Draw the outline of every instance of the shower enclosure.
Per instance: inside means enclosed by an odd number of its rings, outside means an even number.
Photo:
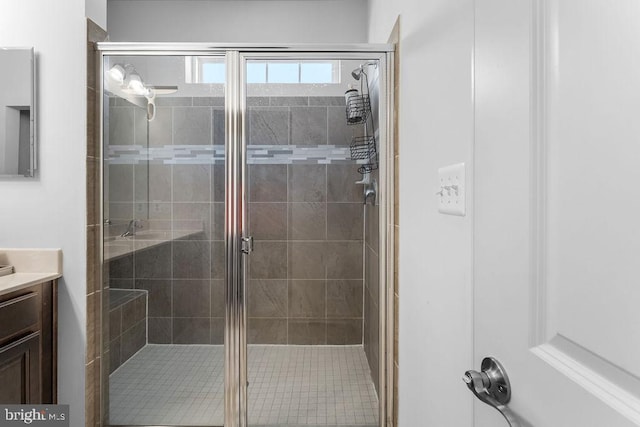
[[[388,226],[393,220],[391,126],[390,122],[392,50],[385,45],[271,47],[99,43],[102,61],[103,201],[103,359],[110,368],[102,377],[102,418],[105,425],[310,426],[387,426],[391,372],[389,357],[392,303],[388,268],[393,249]]]

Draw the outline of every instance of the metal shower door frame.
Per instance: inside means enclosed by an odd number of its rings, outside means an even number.
[[[393,100],[393,47],[389,45],[360,45],[358,49],[342,49],[332,46],[307,50],[302,47],[291,48],[286,51],[263,49],[245,49],[238,51],[239,67],[239,98],[235,107],[239,108],[241,120],[239,133],[241,150],[238,154],[239,168],[241,175],[242,188],[246,190],[246,163],[247,141],[246,135],[247,107],[247,87],[246,76],[247,62],[251,60],[359,60],[363,61],[377,60],[380,68],[380,107],[384,112],[379,121],[380,157],[380,197],[379,246],[381,253],[379,271],[380,283],[385,285],[380,293],[379,353],[382,359],[379,365],[379,427],[393,426],[393,338],[394,330],[393,287],[394,275],[393,270],[394,248],[394,189]],[[247,420],[247,355],[246,328],[242,328],[240,335],[241,344],[238,353],[243,361],[238,372],[240,387],[238,391],[239,401],[239,424],[225,424],[226,427],[250,427]],[[243,284],[237,295],[238,301],[242,308],[238,324],[247,325],[246,312],[246,295]],[[245,215],[240,236],[247,237],[249,232]],[[244,191],[243,205],[247,206],[246,196],[248,192]],[[246,275],[247,265],[242,265],[242,274]],[[244,208],[243,215],[248,211]]]
[[[199,43],[122,43],[102,42],[97,44],[100,55],[100,100],[101,152],[104,153],[103,123],[104,113],[104,60],[106,56],[201,56],[226,57],[225,106],[225,312],[224,342],[225,350],[225,427],[249,427],[247,416],[247,321],[246,280],[249,255],[243,252],[243,238],[248,237],[247,208],[247,140],[246,136],[247,108],[246,61],[254,59],[312,59],[379,60],[381,73],[380,106],[384,111],[379,120],[380,158],[380,213],[379,230],[381,255],[379,272],[384,291],[380,293],[379,353],[381,357],[379,372],[379,427],[392,426],[393,397],[393,344],[394,322],[393,295],[394,223],[394,203],[393,86],[393,46],[384,44],[304,45],[213,44]],[[101,192],[104,184],[104,164],[100,162]],[[107,409],[101,406],[101,420]],[[104,231],[101,225],[100,237],[103,242]],[[104,262],[104,254],[101,247],[100,259]],[[101,205],[101,215],[105,216]]]

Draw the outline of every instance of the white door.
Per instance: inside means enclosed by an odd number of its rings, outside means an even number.
[[[503,364],[511,380],[511,408],[524,424],[539,427],[611,427],[640,425],[640,0],[476,0],[475,94],[476,102],[474,192],[474,354],[476,371],[483,356],[494,356]],[[496,427],[508,425],[498,412],[478,401],[475,406],[475,427]]]

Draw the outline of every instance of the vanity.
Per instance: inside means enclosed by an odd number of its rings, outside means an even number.
[[[62,276],[62,254],[60,249],[0,249],[0,265],[11,265],[14,272],[0,277],[0,404],[24,404],[57,403],[57,280]]]

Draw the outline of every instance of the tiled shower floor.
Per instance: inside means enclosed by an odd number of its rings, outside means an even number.
[[[373,426],[378,424],[378,401],[362,346],[321,347],[317,346],[251,346],[248,351],[249,387],[249,426]],[[224,347],[212,345],[147,345],[110,376],[110,425],[223,425]]]

